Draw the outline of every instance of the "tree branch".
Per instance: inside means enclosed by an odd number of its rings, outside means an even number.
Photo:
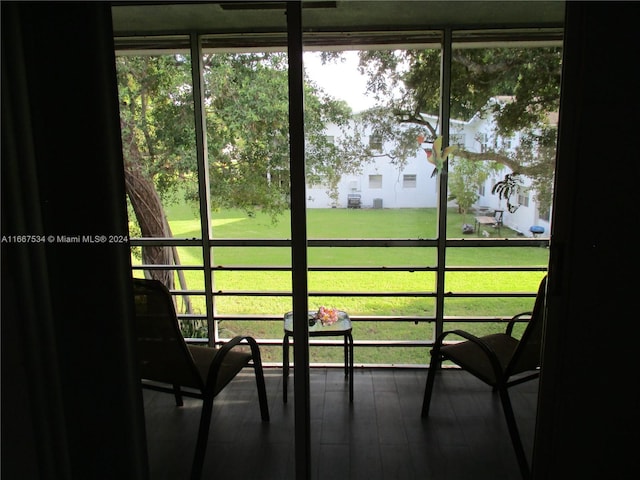
[[[493,161],[509,167],[515,174],[526,174],[527,170],[527,167],[514,160],[506,155],[491,151],[477,153],[462,149],[458,149],[455,153],[455,156],[463,158],[470,161]]]

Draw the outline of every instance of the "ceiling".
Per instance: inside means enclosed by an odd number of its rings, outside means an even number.
[[[506,28],[516,28],[528,34],[542,35],[543,30],[562,32],[565,1],[456,1],[369,1],[359,0],[337,1],[320,1],[304,0],[302,13],[303,31],[307,38],[314,38],[321,42],[340,37],[340,43],[356,42],[355,38],[382,36],[402,32],[404,36],[446,27],[463,30],[488,29],[498,32]],[[274,1],[229,1],[225,2],[112,2],[113,27],[116,37],[129,37],[184,34],[189,33],[213,34],[223,38],[242,39],[242,42],[263,41],[268,38],[283,37],[286,33],[286,3]]]

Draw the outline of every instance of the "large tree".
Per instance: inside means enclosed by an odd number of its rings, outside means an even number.
[[[195,168],[194,142],[189,132],[193,132],[193,106],[189,89],[179,90],[179,86],[189,84],[189,64],[184,57],[176,55],[139,57],[135,56],[118,57],[117,62],[126,190],[138,229],[143,237],[172,237],[163,206],[163,199],[175,193],[177,186],[176,178],[182,178]],[[142,249],[143,264],[176,264],[175,250],[169,247],[147,246]],[[172,288],[174,272],[170,270],[151,270],[151,276],[163,282],[168,288]],[[179,135],[181,127],[184,134]]]
[[[516,191],[520,174],[530,178],[542,211],[550,206],[557,133],[554,118],[559,108],[562,49],[554,47],[533,48],[485,48],[453,49],[452,56],[451,89],[450,106],[452,119],[467,121],[476,115],[493,114],[495,119],[495,137],[508,138],[519,132],[520,144],[513,152],[497,144],[488,146],[483,152],[457,149],[453,158],[458,162],[488,162],[494,170],[500,165],[508,167],[511,172],[500,185],[499,193],[509,194]],[[368,79],[368,91],[378,99],[378,106],[361,115],[361,128],[371,128],[385,141],[396,146],[383,154],[401,167],[410,155],[415,155],[417,137],[422,136],[432,143],[439,137],[441,51],[437,49],[416,50],[361,51],[359,69]],[[351,154],[358,155],[362,147],[356,142],[350,142]],[[329,61],[336,54],[327,54],[325,59]],[[486,174],[486,169],[480,169],[481,176]]]
[[[249,212],[258,208],[269,213],[275,218],[289,205],[289,143],[287,62],[284,54],[254,54],[232,55],[212,55],[205,58],[205,82],[207,86],[206,99],[208,106],[207,116],[212,202],[212,208],[227,207],[241,208]],[[334,178],[346,173],[346,165],[335,146],[326,138],[326,124],[330,122],[345,125],[350,115],[350,110],[344,102],[337,102],[323,95],[316,85],[308,82],[305,86],[305,106],[306,166],[309,180]]]
[[[258,208],[271,214],[274,219],[288,207],[289,187],[288,83],[286,55],[279,53],[257,54],[208,54],[203,57],[206,127],[212,208],[241,208],[250,213]],[[189,58],[179,54],[171,55],[121,56],[117,59],[126,186],[128,197],[141,237],[172,237],[163,205],[175,199],[197,202],[198,194],[193,96]],[[348,160],[343,160],[336,146],[329,142],[325,135],[325,125],[329,122],[345,126],[351,112],[346,103],[336,101],[322,94],[316,85],[309,83],[305,85],[305,129],[308,145],[306,158],[309,181],[326,181],[335,186],[342,175],[352,168]],[[176,250],[168,247],[148,246],[142,249],[143,264],[171,264],[178,262]],[[173,271],[152,270],[150,274],[171,288],[173,284]]]
[[[204,94],[212,207],[240,207],[249,213],[259,208],[271,214],[274,219],[289,205],[288,89],[286,56],[281,53],[254,53],[250,54],[208,54],[204,56]],[[351,112],[346,103],[330,99],[312,81],[305,84],[306,165],[308,182],[327,184],[332,196],[342,175],[360,171],[364,163],[382,155],[401,168],[417,151],[416,139],[422,135],[433,143],[438,137],[437,117],[440,110],[440,50],[424,50],[361,51],[359,68],[368,78],[368,91],[379,99],[378,106],[358,115],[355,123],[348,124]],[[515,151],[491,147],[481,152],[456,150],[455,162],[487,162],[487,168],[464,168],[467,183],[472,175],[484,176],[498,165],[508,166],[512,173],[501,185],[503,194],[515,191],[519,173],[531,178],[543,210],[550,202],[555,150],[556,130],[548,118],[558,109],[561,65],[560,48],[528,48],[456,49],[452,54],[451,118],[463,120],[491,111],[495,116],[496,134],[506,138],[519,131],[521,141]],[[189,58],[181,54],[152,56],[119,56],[118,68],[127,193],[142,237],[172,237],[162,205],[179,195],[193,201],[197,199],[196,157],[193,101]],[[142,252],[144,264],[171,264],[176,262],[176,250],[165,247],[145,247]],[[328,141],[324,129],[329,122],[344,127],[345,134],[335,144]],[[369,138],[369,131],[393,147],[380,153],[363,140]],[[152,275],[172,287],[173,272],[152,271]]]

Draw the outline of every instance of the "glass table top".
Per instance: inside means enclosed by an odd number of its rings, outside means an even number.
[[[322,333],[333,334],[350,331],[352,327],[352,324],[348,314],[345,311],[337,310],[338,318],[334,323],[324,323],[319,319],[316,318],[317,311],[308,311],[308,319],[309,333]],[[289,333],[293,332],[293,312],[291,311],[284,314],[284,330]]]

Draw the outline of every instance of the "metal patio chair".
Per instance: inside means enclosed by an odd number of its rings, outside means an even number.
[[[546,275],[540,283],[533,311],[517,314],[508,322],[505,333],[492,334],[480,337],[475,336],[463,330],[444,331],[437,339],[431,353],[431,362],[427,377],[421,415],[428,418],[435,376],[443,360],[449,360],[492,387],[499,394],[511,439],[523,479],[529,479],[530,471],[518,429],[508,391],[510,387],[539,377],[544,308],[546,291]],[[531,315],[520,340],[512,336],[513,327],[519,318]],[[451,334],[465,339],[458,343],[443,343]]]
[[[214,399],[231,380],[245,367],[252,364],[255,373],[262,421],[269,421],[269,414],[264,377],[259,347],[253,337],[237,336],[218,348],[190,345],[186,343],[180,330],[172,297],[169,291],[159,280],[133,279],[138,358],[142,388],[174,394],[178,407],[183,405],[183,396],[202,399],[203,403],[191,475],[192,480],[200,479],[203,467]]]

